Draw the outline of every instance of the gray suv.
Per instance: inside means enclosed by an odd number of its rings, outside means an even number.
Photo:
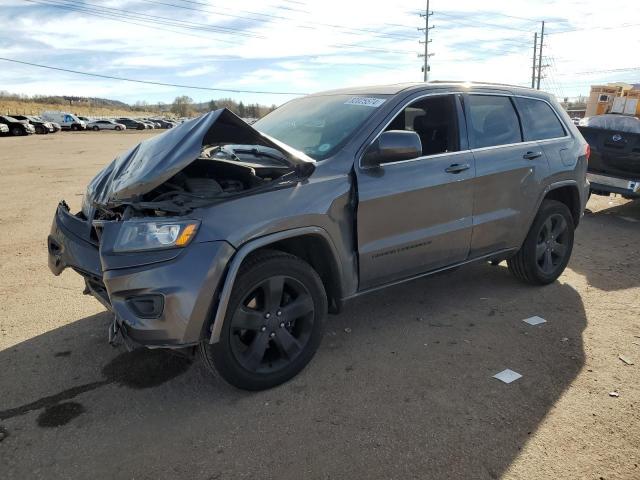
[[[588,145],[553,97],[537,91],[504,85],[431,82],[336,90],[294,99],[250,126],[224,108],[204,115],[143,142],[115,159],[89,183],[80,212],[71,213],[64,200],[59,204],[48,239],[49,267],[56,275],[69,266],[85,278],[86,290],[115,314],[109,338],[122,337],[128,346],[198,349],[206,365],[237,387],[255,390],[273,387],[293,377],[311,360],[321,341],[326,314],[339,312],[344,301],[388,286],[472,262],[507,260],[511,273],[534,286],[552,283],[565,269],[590,188],[586,179]]]

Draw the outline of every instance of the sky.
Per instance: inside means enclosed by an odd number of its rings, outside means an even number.
[[[187,95],[199,102],[228,97],[248,103],[280,104],[298,95],[347,86],[422,81],[422,32],[417,29],[424,25],[425,2],[413,0],[321,0],[0,0],[0,57],[96,74],[198,87],[254,91],[270,93],[234,93],[135,83],[85,76],[0,61],[0,90],[23,94],[92,96],[115,99],[131,103],[139,101],[171,103],[177,95]],[[436,27],[430,30],[430,80],[469,80],[531,85],[533,35],[545,20],[542,88],[561,98],[588,94],[590,84],[620,81],[640,83],[640,59],[634,52],[640,51],[640,0],[509,0],[432,0],[430,24]]]

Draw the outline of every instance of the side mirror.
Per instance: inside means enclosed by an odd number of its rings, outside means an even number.
[[[398,130],[384,131],[367,149],[364,154],[361,162],[363,167],[376,167],[382,164],[394,162],[416,158],[422,156],[422,147],[420,138],[418,134],[412,131]]]

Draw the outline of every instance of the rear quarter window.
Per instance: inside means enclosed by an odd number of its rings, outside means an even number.
[[[518,143],[522,141],[519,119],[510,98],[506,96],[480,95],[470,94],[468,98],[469,128],[472,138],[473,148],[478,148]]]
[[[532,141],[564,137],[566,133],[565,129],[550,105],[544,101],[535,99],[516,97],[516,102],[521,116],[523,132],[525,141]]]

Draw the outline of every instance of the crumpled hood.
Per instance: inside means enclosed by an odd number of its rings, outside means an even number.
[[[198,158],[204,145],[221,144],[246,144],[266,146],[280,151],[294,168],[311,167],[316,163],[303,153],[296,150],[257,131],[226,108],[211,112],[183,123],[161,134],[140,143],[128,151],[120,155],[91,181],[87,189],[87,194],[93,203],[105,205],[108,203],[131,199],[148,192],[165,182]]]

